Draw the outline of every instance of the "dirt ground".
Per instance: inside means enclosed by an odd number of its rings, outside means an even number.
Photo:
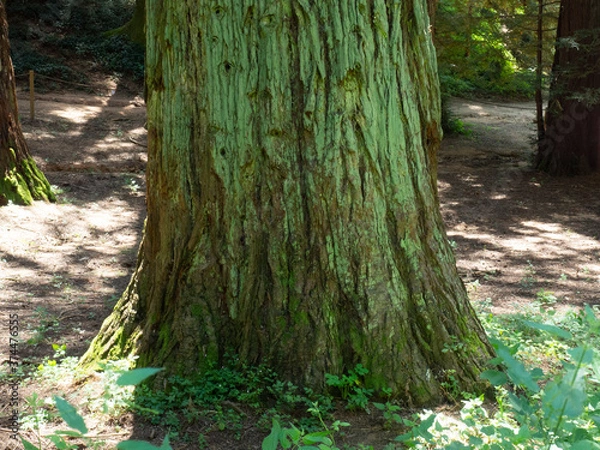
[[[486,301],[494,313],[513,312],[536,302],[551,304],[556,308],[600,304],[600,199],[597,194],[600,184],[600,174],[568,178],[552,178],[530,169],[533,152],[530,143],[534,135],[534,105],[527,103],[494,103],[456,100],[451,103],[452,111],[471,129],[471,136],[450,137],[444,140],[439,159],[439,187],[442,210],[449,236],[455,249],[459,271],[469,290],[472,300]]]
[[[58,92],[38,95],[35,120],[28,119],[29,109],[26,93],[22,93],[21,114],[24,131],[35,159],[59,194],[57,204],[37,203],[31,207],[9,206],[0,209],[0,361],[7,361],[9,348],[9,314],[19,314],[19,359],[34,366],[53,354],[51,343],[66,344],[68,355],[81,356],[125,287],[134,267],[145,213],[143,172],[146,160],[145,106],[135,93],[108,86],[104,96]],[[452,100],[452,109],[471,131],[471,135],[445,138],[439,157],[439,192],[449,237],[456,252],[458,268],[474,301],[484,300],[494,312],[512,312],[539,299],[562,306],[600,303],[600,176],[553,179],[530,169],[531,148],[529,140],[533,133],[533,104]],[[357,418],[349,432],[360,442],[388,439],[380,427]],[[259,448],[262,436],[249,433],[243,447],[218,436],[208,448]],[[0,402],[0,416],[6,419],[7,409],[4,400]],[[31,387],[24,386],[21,395],[26,397]],[[7,431],[2,424],[0,443]],[[8,394],[5,386],[0,394],[5,399]]]

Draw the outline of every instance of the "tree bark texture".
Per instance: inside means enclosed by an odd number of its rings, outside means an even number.
[[[0,0],[0,207],[11,202],[17,204],[30,204],[35,200],[53,201],[54,197],[47,179],[37,167],[30,154],[20,126],[19,120],[14,72],[10,55],[10,47],[8,37],[8,27],[4,3]]]
[[[147,66],[149,151],[148,174],[148,217],[136,271],[130,285],[83,360],[138,353],[140,365],[164,365],[176,372],[201,370],[233,351],[246,363],[266,363],[293,382],[323,389],[325,373],[342,374],[360,362],[370,371],[364,383],[371,388],[389,387],[414,405],[435,402],[444,397],[442,384],[454,375],[463,390],[480,389],[479,374],[493,353],[466,295],[445,233],[437,201],[435,155],[441,138],[438,79],[425,0],[406,1],[236,0],[171,2],[147,0]]]
[[[554,175],[577,175],[600,170],[600,3],[596,0],[562,0],[561,4],[557,35],[558,39],[553,67],[553,78],[546,118],[546,125],[544,134],[538,145],[537,167]]]

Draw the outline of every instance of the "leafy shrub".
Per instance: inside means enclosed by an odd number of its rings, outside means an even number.
[[[121,26],[132,16],[136,0],[29,0],[27,1],[15,1],[7,2],[7,13],[9,17],[18,15],[22,19],[49,26],[56,27],[80,33],[95,34]]]
[[[69,51],[73,51],[77,54],[83,56],[91,56],[96,62],[100,64],[108,70],[121,74],[126,74],[138,81],[142,81],[144,76],[144,50],[141,46],[130,41],[124,36],[117,35],[115,36],[98,38],[97,36],[90,36],[86,37],[78,36],[68,36],[56,43],[61,47]]]
[[[80,83],[86,83],[86,78],[83,74],[72,69],[65,64],[62,58],[45,55],[34,49],[27,43],[16,41],[11,44],[11,55],[16,76],[20,76],[29,72],[29,70],[33,70],[38,74],[47,76],[67,81],[74,81]]]
[[[466,401],[459,420],[453,420],[428,412],[421,414],[416,421],[403,421],[411,429],[397,439],[412,448],[423,449],[435,448],[462,449],[479,448],[483,450],[502,449],[600,449],[600,388],[600,355],[595,350],[600,329],[600,321],[591,308],[586,307],[585,311],[569,318],[577,322],[577,336],[553,324],[525,321],[526,326],[553,339],[581,342],[568,350],[558,372],[545,372],[539,367],[529,368],[518,359],[519,344],[509,346],[497,338],[492,340],[498,356],[492,363],[500,365],[502,370],[488,370],[481,375],[498,388],[496,409],[485,408],[482,398]],[[584,334],[580,326],[585,328]]]

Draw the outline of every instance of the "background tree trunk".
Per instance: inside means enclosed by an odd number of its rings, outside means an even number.
[[[435,57],[429,32],[426,2],[348,2],[229,0],[209,8],[205,2],[147,2],[147,63],[149,151],[148,174],[148,217],[137,269],[132,282],[82,361],[86,363],[102,357],[139,353],[139,365],[165,365],[172,371],[202,370],[232,351],[245,363],[267,363],[286,379],[323,389],[325,373],[341,374],[361,362],[370,372],[365,381],[369,388],[389,387],[414,405],[439,401],[443,396],[442,383],[455,376],[461,390],[480,389],[479,373],[493,354],[459,279],[439,211],[436,188],[435,154],[440,141],[440,103]]]
[[[43,173],[39,170],[30,154],[20,126],[16,95],[14,72],[10,55],[10,48],[8,36],[8,28],[4,3],[0,0],[0,206],[5,205],[9,202],[17,204],[30,204],[35,200],[48,200],[53,201],[54,197],[49,184]]]
[[[553,67],[553,79],[546,119],[546,128],[543,136],[538,145],[537,167],[554,175],[575,175],[600,170],[600,3],[596,0],[562,0],[557,33],[558,40]]]
[[[125,24],[121,27],[106,33],[107,36],[122,34],[128,37],[132,42],[145,46],[145,6],[146,0],[136,0],[133,17]]]

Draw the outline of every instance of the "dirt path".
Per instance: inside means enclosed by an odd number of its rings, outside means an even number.
[[[146,159],[145,150],[145,113],[142,101],[130,96],[97,97],[73,94],[39,95],[36,104],[36,120],[29,120],[29,103],[20,104],[24,132],[35,159],[59,194],[57,204],[36,203],[33,207],[8,206],[0,209],[0,309],[3,321],[9,313],[17,313],[19,317],[19,337],[23,342],[19,352],[24,361],[37,365],[43,356],[52,356],[52,343],[67,344],[67,354],[78,355],[84,351],[125,286],[133,269],[145,211],[143,173]],[[6,358],[7,346],[0,343],[0,358]],[[2,328],[0,335],[3,339],[8,330]]]
[[[600,304],[600,199],[597,195],[600,185],[600,175],[569,178],[550,178],[529,168],[532,152],[530,143],[534,133],[534,104],[508,104],[455,100],[450,107],[472,131],[471,137],[452,137],[445,139],[440,153],[439,184],[443,215],[447,224],[449,239],[455,243],[458,266],[474,300],[486,300],[496,312],[514,311],[538,301],[553,304],[557,307]]]

